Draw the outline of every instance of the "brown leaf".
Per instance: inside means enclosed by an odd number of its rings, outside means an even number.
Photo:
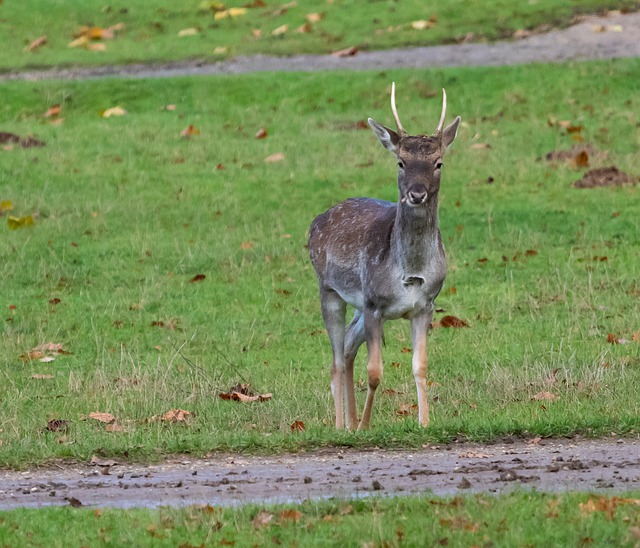
[[[189,411],[184,410],[180,409],[173,409],[161,416],[161,421],[170,422],[186,422],[191,419],[195,416]]]
[[[99,412],[91,412],[88,417],[101,422],[109,424],[112,423],[116,420],[114,415],[113,417],[113,415],[109,413]]]
[[[319,13],[309,13],[307,14],[306,14],[305,18],[308,22],[313,24],[317,23],[323,19],[323,14]]]
[[[70,421],[61,419],[53,419],[48,421],[47,425],[46,430],[54,432],[57,431],[65,431],[69,428]]]
[[[586,150],[582,150],[573,157],[570,161],[570,165],[576,168],[589,167],[589,155]]]
[[[105,427],[105,431],[110,432],[122,432],[126,431],[125,427],[119,424],[115,421],[113,423],[109,424]]]
[[[287,509],[282,511],[281,511],[278,517],[280,522],[292,521],[296,523],[303,517],[303,513],[295,509]]]
[[[99,457],[95,455],[93,455],[90,461],[90,464],[94,466],[105,466],[109,467],[114,466],[119,463],[112,459],[104,459]]]
[[[65,499],[64,500],[68,502],[72,507],[77,508],[83,506],[82,502],[76,498],[74,497],[65,497]]]
[[[308,22],[296,28],[296,33],[304,34],[305,33],[310,33],[312,30],[312,25]]]
[[[607,338],[607,342],[611,344],[619,344],[619,340],[617,336],[616,335],[612,333],[608,333]]]
[[[123,116],[127,114],[127,112],[123,107],[119,106],[114,106],[116,107],[112,107],[105,109],[107,110],[102,111],[101,116],[104,118],[116,117]]]
[[[282,161],[285,159],[285,155],[281,152],[279,152],[271,155],[265,158],[265,162],[268,163],[274,163]]]
[[[33,379],[44,380],[53,379],[54,377],[53,375],[49,374],[34,374],[30,376]]]
[[[255,137],[257,139],[263,139],[267,137],[268,135],[267,131],[265,128],[261,128],[256,132]]]
[[[246,241],[241,243],[241,249],[246,251],[249,250],[253,249],[253,243],[249,241]]]
[[[558,396],[547,391],[541,391],[533,396],[531,399],[533,401],[552,401],[558,399]]]
[[[194,125],[190,124],[189,126],[180,132],[181,137],[189,138],[192,136],[196,135],[200,135],[200,132]]]
[[[355,56],[359,51],[357,47],[353,46],[340,50],[332,52],[331,55],[335,57],[341,57],[339,58],[350,57]]]
[[[48,36],[44,35],[34,40],[27,46],[24,49],[25,52],[33,52],[37,50],[41,47],[47,44],[47,37]]]
[[[460,328],[469,327],[469,324],[465,321],[454,316],[450,315],[445,315],[438,323],[440,327],[447,328]]]
[[[206,275],[202,274],[196,274],[190,281],[190,283],[194,283],[202,281],[206,279]]]
[[[255,529],[259,529],[268,526],[271,522],[274,516],[274,515],[268,512],[263,510],[256,515],[252,521],[253,526]]]
[[[54,117],[59,116],[61,112],[61,108],[60,104],[54,104],[44,113],[44,117]]]
[[[300,432],[305,430],[305,425],[303,421],[295,420],[290,426],[291,430],[294,432]]]
[[[275,36],[279,36],[283,35],[287,32],[289,28],[287,24],[284,24],[280,26],[271,31],[271,35],[275,37]]]

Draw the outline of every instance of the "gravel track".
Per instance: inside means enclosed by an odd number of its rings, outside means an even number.
[[[613,492],[640,491],[640,439],[620,439],[616,440],[540,440],[536,443],[514,442],[489,445],[455,444],[409,451],[371,450],[324,450],[309,454],[266,457],[223,455],[201,460],[175,460],[159,465],[136,465],[103,461],[110,466],[70,464],[25,472],[0,472],[0,510],[21,507],[38,507],[69,504],[96,507],[149,507],[209,504],[216,506],[234,506],[251,503],[299,502],[306,499],[351,498],[426,493],[437,495],[480,492],[503,493],[518,489],[533,489],[546,492],[574,491]]]
[[[368,70],[396,68],[430,68],[437,67],[506,65],[539,62],[558,62],[640,56],[640,13],[623,14],[612,12],[605,17],[591,16],[568,28],[530,36],[519,40],[491,43],[473,43],[379,51],[364,51],[350,57],[338,57],[330,55],[297,55],[289,57],[278,57],[262,55],[236,57],[228,60],[212,63],[197,61],[178,61],[151,65],[137,64],[125,66],[112,66],[13,72],[0,75],[0,81],[59,79],[67,80],[117,77],[146,78],[222,74],[240,74],[252,72],[277,71]]]

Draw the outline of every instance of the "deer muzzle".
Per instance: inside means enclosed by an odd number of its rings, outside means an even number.
[[[405,201],[407,201],[410,205],[417,206],[422,204],[426,202],[428,195],[427,190],[424,186],[420,185],[420,186],[417,185],[410,188],[405,197]]]

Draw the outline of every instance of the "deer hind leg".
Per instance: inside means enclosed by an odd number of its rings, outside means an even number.
[[[331,387],[334,402],[336,418],[336,428],[341,429],[345,428],[344,402],[346,381],[346,375],[344,353],[346,304],[337,293],[331,290],[321,289],[320,293],[322,313],[332,348]]]
[[[429,422],[429,410],[426,389],[427,355],[427,335],[433,315],[433,311],[429,311],[416,317],[411,320],[411,327],[413,351],[412,360],[412,369],[417,389],[419,424],[424,427],[428,426]]]
[[[381,381],[383,369],[382,364],[381,344],[382,342],[382,329],[383,323],[379,313],[372,310],[365,310],[364,315],[365,336],[368,354],[367,372],[368,376],[368,387],[366,400],[362,418],[357,429],[362,430],[369,428],[373,402],[376,390]]]
[[[345,346],[346,389],[345,397],[346,411],[346,425],[349,430],[355,430],[357,426],[357,415],[354,386],[354,362],[359,348],[365,340],[364,317],[361,311],[356,310],[353,318],[347,327],[346,331]]]

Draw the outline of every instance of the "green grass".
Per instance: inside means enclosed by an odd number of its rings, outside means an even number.
[[[394,546],[606,546],[635,546],[640,536],[639,492],[626,498],[583,494],[552,495],[535,493],[518,492],[498,497],[479,495],[443,499],[430,496],[344,501],[306,502],[299,506],[251,507],[224,509],[208,506],[153,510],[73,509],[69,507],[0,512],[0,543],[7,546],[124,546],[246,546],[283,545],[371,547]]]
[[[301,53],[326,53],[353,46],[364,50],[455,42],[471,33],[475,40],[510,37],[515,30],[536,28],[541,25],[566,26],[574,16],[609,9],[638,9],[636,0],[538,0],[534,2],[516,2],[512,0],[454,0],[428,5],[418,0],[372,0],[361,2],[306,0],[282,10],[287,3],[266,2],[266,6],[248,9],[244,16],[215,20],[215,11],[205,8],[216,2],[156,0],[152,1],[132,0],[107,3],[98,0],[29,0],[29,2],[6,2],[0,6],[0,70],[57,65],[92,65],[187,59],[214,59],[230,55],[264,53],[282,55]],[[124,29],[116,33],[115,39],[103,41],[105,52],[68,47],[81,26],[108,28],[123,23]],[[305,24],[308,13],[319,13],[324,17],[303,34],[295,30]],[[413,21],[429,19],[433,16],[438,20],[429,30],[415,30],[410,26]],[[34,51],[24,51],[36,38],[47,35],[47,44]],[[271,32],[283,25],[289,26],[286,33],[274,37]],[[183,29],[196,29],[198,34],[182,37],[177,36]],[[262,35],[257,38],[251,33],[260,30]],[[235,6],[225,2],[227,8]]]
[[[570,187],[582,172],[538,159],[548,151],[572,147],[575,136],[548,120],[567,120],[584,128],[579,134],[601,152],[591,156],[592,166],[613,165],[638,176],[640,60],[622,60],[604,63],[427,71],[191,78],[146,81],[124,80],[1,84],[0,129],[43,139],[46,147],[1,149],[0,200],[10,200],[15,208],[0,218],[1,337],[0,370],[0,466],[23,466],[60,457],[87,459],[96,453],[152,460],[177,451],[199,454],[218,449],[276,452],[328,445],[417,446],[459,438],[485,440],[507,435],[634,434],[639,426],[640,364],[634,334],[640,331],[639,285],[640,199],[637,186],[583,190]],[[410,132],[433,132],[440,114],[439,87],[447,87],[450,119],[460,113],[464,123],[447,159],[441,193],[441,228],[448,253],[449,273],[437,306],[469,322],[470,329],[433,329],[429,338],[431,425],[426,431],[398,410],[415,402],[406,321],[386,324],[385,377],[374,406],[370,433],[335,432],[329,381],[330,350],[320,315],[315,276],[305,248],[308,227],[314,216],[349,195],[396,199],[395,162],[369,131],[354,129],[367,115],[390,124],[389,83],[397,81],[399,113]],[[274,393],[270,402],[244,404],[220,400],[217,393],[239,382],[248,382],[261,393]],[[20,355],[45,342],[63,343],[69,353],[50,363],[22,361]],[[196,415],[187,425],[150,420],[173,408],[187,409]],[[113,413],[125,432],[106,432],[103,424],[85,418],[93,411]],[[34,225],[13,231],[7,227],[7,216],[35,216]],[[362,355],[357,359],[358,406],[363,404],[366,374]],[[61,103],[63,122],[56,126],[42,115],[53,103]],[[101,118],[99,112],[119,104],[129,112],[124,117]],[[71,420],[67,431],[46,431],[50,419]],[[179,133],[191,123],[202,133],[185,140]],[[533,401],[534,394],[551,391],[558,399]],[[266,156],[283,152],[282,162],[265,163]],[[291,423],[303,420],[305,432],[291,432]],[[629,344],[608,344],[609,332]],[[260,126],[269,131],[266,139],[253,138]],[[31,378],[35,374],[53,374],[53,379]]]

